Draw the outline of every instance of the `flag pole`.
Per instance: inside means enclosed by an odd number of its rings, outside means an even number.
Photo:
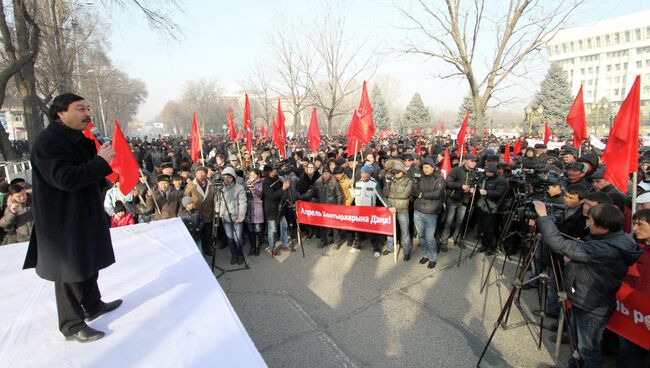
[[[141,177],[145,179],[145,184],[147,188],[152,194],[152,199],[155,205],[158,214],[161,214],[161,211],[158,204],[153,195],[153,192],[147,180],[147,178],[142,171],[142,169],[139,169],[139,170]]]
[[[394,255],[394,263],[397,263],[399,250],[396,237],[397,237],[396,218],[396,213],[393,213],[393,235]]]
[[[633,187],[632,190],[632,194],[631,213],[631,217],[635,217],[634,216],[636,212],[636,206],[637,186],[637,180],[638,170],[633,173],[632,178]],[[633,233],[633,231],[631,228],[631,233]]]
[[[355,164],[353,165],[352,176],[352,184],[354,187],[355,173],[355,172],[357,164],[357,154],[356,154],[358,146],[358,140],[355,140],[355,147],[353,152],[354,158],[353,156],[353,161]]]

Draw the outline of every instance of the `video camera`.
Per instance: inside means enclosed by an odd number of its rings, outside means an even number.
[[[543,198],[545,196],[549,186],[560,183],[562,178],[560,172],[555,170],[549,169],[544,164],[538,164],[525,167],[522,169],[512,170],[509,178],[511,186],[519,189],[519,192],[536,195]]]
[[[535,195],[531,196],[526,193],[518,193],[517,195],[525,199],[520,207],[518,207],[514,210],[517,218],[522,219],[535,219],[538,217],[533,204],[534,201],[538,200],[544,203],[547,209],[549,216],[552,216],[555,223],[560,223],[564,218],[564,214],[566,210],[566,205],[564,204],[553,203],[548,201],[548,195],[539,196]]]
[[[212,177],[212,183],[217,191],[223,190],[224,184],[222,175],[218,172],[214,172],[214,173]]]

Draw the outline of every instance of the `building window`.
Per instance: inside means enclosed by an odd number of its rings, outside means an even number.
[[[647,94],[646,95],[650,93],[650,86],[644,86],[643,89],[643,94]]]
[[[611,65],[607,65],[606,68],[607,68],[607,72],[610,72],[611,70]]]
[[[593,74],[593,67],[589,67],[588,69],[588,73],[591,74]]]
[[[646,67],[650,67],[650,59],[645,61],[645,65]]]
[[[585,74],[585,70],[586,69],[582,68],[580,70],[581,75],[584,75]]]
[[[630,42],[631,40],[630,36],[630,32],[629,31],[625,31],[624,36],[625,38],[625,42]]]
[[[617,31],[617,33],[614,33],[614,43],[615,45],[620,44],[620,35]]]
[[[628,66],[628,63],[626,62],[624,63],[623,64],[623,69],[626,70],[627,70]]]
[[[614,83],[619,83],[620,81],[620,77],[618,76],[617,75],[614,79]]]
[[[578,41],[578,46],[579,50],[583,50],[583,41],[581,40]]]
[[[605,35],[605,46],[609,46],[611,41],[611,37],[608,33],[608,35]]]
[[[587,97],[590,98],[592,97],[592,92],[590,91],[587,92]]]
[[[590,49],[592,48],[592,39],[590,38],[588,39],[587,40],[587,48]]]
[[[555,45],[554,48],[554,53],[557,54],[559,53],[559,45]]]
[[[563,43],[562,46],[563,52],[566,53],[567,51],[567,47],[566,43]]]
[[[638,60],[640,61],[636,61],[636,67],[638,68],[642,68],[642,61]]]
[[[614,90],[613,88],[613,94],[614,96],[618,96],[619,92],[619,89],[615,88]]]
[[[599,72],[599,66],[597,66],[596,69],[596,74],[600,73]]]
[[[570,51],[573,52],[575,51],[575,44],[574,42],[570,42]]]
[[[615,64],[615,70],[618,71],[620,70],[620,64]]]
[[[590,79],[588,81],[588,86],[592,86],[593,85],[593,81],[594,80]]]
[[[601,47],[601,39],[600,37],[596,37],[596,47],[599,47],[597,48]]]
[[[648,39],[650,38],[650,26],[647,26],[645,30],[645,38]]]
[[[641,40],[641,29],[637,28],[636,30],[635,28],[635,40],[637,41]]]
[[[611,83],[611,77],[607,77],[606,80],[606,84],[610,85]]]

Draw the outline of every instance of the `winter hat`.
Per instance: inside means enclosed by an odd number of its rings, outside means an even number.
[[[233,167],[228,166],[224,168],[221,173],[223,175],[229,175],[233,177],[234,178],[238,177],[237,176],[235,171]]]
[[[184,196],[181,200],[183,207],[185,207],[189,204],[192,203],[192,198],[189,196]]]
[[[126,212],[126,208],[122,201],[118,201],[120,200],[116,201],[114,207],[114,211],[115,213],[122,212]]]
[[[372,172],[373,171],[371,166],[369,165],[365,165],[361,168],[361,172],[364,173],[366,173],[371,174]]]

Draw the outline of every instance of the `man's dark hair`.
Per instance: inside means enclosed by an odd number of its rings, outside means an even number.
[[[582,185],[578,184],[573,184],[568,186],[566,192],[573,195],[578,195],[578,196],[580,200],[585,199],[586,195],[588,194],[588,190]]]
[[[8,188],[8,194],[11,195],[19,193],[25,190],[26,189],[22,186],[18,184],[10,184]]]
[[[53,102],[50,106],[49,115],[52,120],[59,120],[58,112],[68,111],[69,105],[77,101],[84,100],[84,98],[78,95],[71,93],[63,93],[54,98]]]
[[[643,209],[639,211],[633,216],[633,220],[638,221],[644,221],[650,224],[650,209]]]
[[[610,203],[601,203],[589,209],[589,215],[592,219],[594,224],[599,227],[607,229],[611,232],[616,232],[621,231],[624,225],[624,215],[616,206]]]
[[[612,200],[610,196],[608,194],[601,191],[593,191],[595,192],[590,192],[585,195],[584,200],[586,200],[596,202],[599,204],[612,204]]]

